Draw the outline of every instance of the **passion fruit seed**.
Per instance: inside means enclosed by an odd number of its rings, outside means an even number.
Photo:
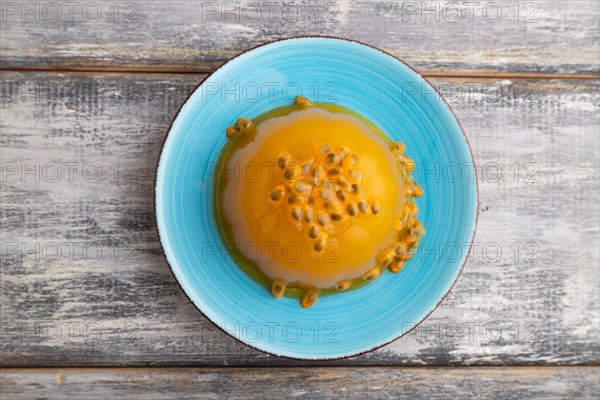
[[[322,251],[324,248],[326,244],[326,238],[324,235],[320,235],[314,243],[314,250],[318,252]]]
[[[298,220],[300,220],[301,216],[301,211],[299,207],[292,207],[291,211],[291,215],[293,219]]]
[[[296,175],[296,170],[293,166],[289,166],[285,169],[284,176],[286,180],[291,180],[295,179]]]
[[[381,205],[379,199],[374,199],[371,205],[371,209],[374,215],[377,215],[381,210]]]
[[[345,146],[341,146],[340,151],[340,153],[338,157],[339,159],[338,163],[341,164],[345,158],[349,153],[349,149]]]
[[[289,204],[293,204],[299,202],[299,198],[297,196],[293,196],[293,195],[288,197],[288,202]]]
[[[327,145],[322,145],[319,150],[321,153],[322,154],[326,154],[330,149],[331,148]]]
[[[328,223],[328,218],[326,214],[322,212],[318,212],[320,213],[317,216],[317,222],[322,226],[326,226]]]
[[[380,271],[379,267],[375,267],[373,268],[362,276],[362,279],[368,281],[370,281],[375,279],[380,276]]]
[[[402,257],[406,256],[407,250],[407,245],[403,243],[399,243],[396,245],[395,252],[397,257]]]
[[[315,168],[310,171],[310,183],[314,186],[319,186],[319,180],[318,173],[318,169]]]
[[[242,133],[243,132],[250,130],[252,128],[254,128],[254,124],[250,119],[244,118],[242,117],[237,120],[237,125]]]
[[[333,177],[334,181],[335,179],[335,177],[340,171],[339,167],[335,164],[331,164],[326,166],[327,168],[327,174]]]
[[[294,185],[294,189],[300,193],[301,193],[305,192],[308,188],[308,186],[304,183],[300,181],[296,181]]]
[[[347,196],[346,197],[346,193],[341,190],[338,190],[336,193],[337,198],[341,201],[345,201]]]
[[[397,273],[402,269],[404,265],[404,261],[403,261],[399,259],[395,259],[389,267],[389,270],[393,273]]]
[[[307,175],[309,173],[310,169],[310,163],[305,163],[302,167],[301,171],[302,175]]]
[[[411,229],[411,235],[417,238],[423,235],[424,233],[424,228],[422,224],[418,221],[417,220],[413,220],[413,223],[410,229]]]
[[[358,195],[360,192],[360,187],[357,183],[351,185],[351,192],[356,195]]]
[[[366,201],[362,200],[358,203],[358,207],[360,211],[361,212],[365,214],[369,211],[369,207]]]
[[[313,239],[315,239],[318,237],[319,233],[319,227],[316,225],[312,224],[309,229],[309,237]]]
[[[358,214],[358,208],[356,204],[354,203],[349,203],[347,206],[347,211],[350,216],[354,216]]]
[[[350,176],[355,180],[359,180],[361,176],[361,175],[360,171],[356,169],[352,169],[350,172]]]
[[[395,250],[396,255],[395,258],[402,261],[406,261],[413,257],[415,252],[414,251],[418,244],[418,238],[412,237],[409,231],[396,245]]]
[[[341,175],[337,175],[336,178],[337,183],[338,183],[343,187],[347,187],[349,183],[345,176]]]
[[[298,96],[297,96],[294,103],[304,108],[311,107],[315,105],[314,103],[307,98],[306,97]]]
[[[282,155],[278,158],[277,163],[278,165],[282,170],[285,169],[289,161],[289,157],[286,155]]]
[[[320,191],[321,198],[325,200],[329,200],[331,197],[331,191],[326,189],[324,189]]]
[[[381,258],[380,262],[381,266],[386,267],[394,260],[395,252],[394,250],[388,252]]]
[[[280,200],[284,193],[284,191],[282,187],[277,187],[271,192],[270,196],[271,200],[276,201]]]
[[[336,222],[341,220],[342,218],[342,216],[341,215],[336,213],[332,213],[330,216],[332,221],[335,221]]]
[[[325,156],[325,161],[330,164],[333,163],[337,164],[339,160],[338,156],[336,154],[332,153],[328,153],[326,157]]]
[[[414,251],[418,245],[419,243],[419,242],[418,238],[413,241],[407,243],[408,252],[407,253],[407,259],[409,259],[413,257],[414,255]]]
[[[421,197],[423,194],[423,189],[415,182],[413,182],[412,195],[416,197]]]
[[[317,301],[319,297],[319,292],[316,290],[308,290],[302,297],[300,303],[303,308],[307,308],[313,306]]]
[[[405,152],[406,148],[405,144],[401,142],[393,142],[391,148],[392,146],[392,151],[397,155],[403,154]]]
[[[344,291],[348,289],[351,286],[352,282],[351,280],[344,280],[339,282],[334,286],[334,287],[336,291]]]
[[[287,283],[281,279],[275,279],[272,283],[271,291],[272,295],[276,298],[280,298],[284,295],[286,287],[287,287]]]
[[[226,129],[226,136],[230,138],[235,136],[240,132],[238,127],[236,126],[231,126]]]
[[[304,212],[304,220],[307,222],[311,222],[313,219],[313,210],[311,209],[306,209]],[[310,202],[310,197],[309,199],[309,204]]]
[[[410,221],[416,217],[418,210],[416,204],[412,203],[411,204],[407,204],[403,205],[401,222],[398,230],[400,230],[405,226],[407,226]]]

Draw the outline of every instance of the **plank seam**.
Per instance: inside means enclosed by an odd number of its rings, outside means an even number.
[[[586,74],[551,74],[519,73],[491,73],[433,72],[419,71],[419,73],[425,77],[438,78],[462,78],[485,79],[518,79],[549,80],[553,79],[562,80],[600,80],[600,75]],[[0,71],[9,72],[57,72],[80,73],[117,73],[140,74],[209,74],[215,71],[214,69],[208,70],[163,69],[157,70],[144,69],[112,68],[40,68],[18,67],[0,67]]]
[[[226,366],[220,365],[205,365],[201,366],[187,365],[182,365],[178,366],[172,365],[103,365],[61,366],[53,365],[37,366],[15,365],[0,365],[0,371],[4,372],[12,370],[95,370],[121,370],[146,369],[150,370],[187,369],[259,369],[271,370],[278,369],[332,368],[357,369],[422,369],[426,370],[431,369],[507,369],[505,368],[518,369],[536,368],[547,369],[562,369],[566,368],[579,369],[595,369],[600,368],[600,363],[564,364],[549,365],[545,364],[517,364],[509,365],[473,364],[469,365],[453,364],[412,365],[384,364],[373,365],[357,364],[302,364],[291,365],[230,365]]]

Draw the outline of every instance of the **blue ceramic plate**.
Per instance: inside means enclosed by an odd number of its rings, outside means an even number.
[[[350,356],[373,350],[398,338],[424,319],[441,301],[456,280],[466,259],[475,229],[477,210],[477,189],[471,152],[465,136],[454,114],[427,81],[407,65],[380,50],[348,40],[310,36],[273,42],[239,55],[210,75],[191,95],[177,114],[166,139],[158,165],[156,187],[156,212],[161,244],[174,275],[189,298],[204,315],[223,330],[249,346],[275,355],[305,359],[330,359]],[[409,156],[416,162],[415,179],[424,189],[424,196],[418,199],[419,217],[427,232],[415,255],[399,274],[386,273],[364,288],[320,299],[315,306],[303,310],[296,299],[274,299],[268,290],[253,281],[236,264],[222,244],[213,216],[211,198],[213,173],[219,152],[226,141],[225,129],[240,116],[252,118],[275,107],[290,104],[298,94],[320,102],[335,102],[357,112],[376,124],[393,139],[405,142]]]

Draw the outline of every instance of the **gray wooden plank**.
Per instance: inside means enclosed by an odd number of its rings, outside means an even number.
[[[292,2],[138,1],[116,2],[109,0],[68,4],[59,2],[41,1],[30,4],[6,1],[2,3],[0,62],[2,68],[22,68],[133,69],[207,72],[241,52],[269,41],[300,35],[333,35],[370,43],[398,56],[425,73],[445,73],[459,71],[468,73],[599,74],[600,11],[596,0],[560,1],[556,0],[476,2],[434,1],[420,2],[365,1],[312,1]]]
[[[162,140],[178,107],[203,75],[183,74],[124,74],[3,72],[2,77],[0,154],[2,162],[1,218],[2,264],[0,277],[1,361],[3,366],[127,366],[317,365],[272,357],[246,347],[221,332],[199,314],[177,286],[161,254],[156,233],[152,200],[154,171]],[[514,81],[437,79],[433,82],[445,92],[469,136],[478,165],[481,209],[474,252],[453,290],[437,310],[420,327],[402,339],[372,353],[326,365],[452,365],[597,364],[599,360],[599,230],[598,135],[600,98],[598,81]],[[64,172],[57,180],[56,165]]]
[[[33,398],[62,399],[80,398],[84,394],[87,399],[203,399],[225,398],[230,399],[280,398],[295,399],[410,399],[418,398],[437,399],[461,398],[478,399],[561,399],[566,398],[597,399],[600,394],[600,367],[526,367],[396,368],[363,367],[349,368],[318,368],[210,368],[82,369],[29,369],[3,370],[0,376],[1,393],[12,399],[29,399]]]

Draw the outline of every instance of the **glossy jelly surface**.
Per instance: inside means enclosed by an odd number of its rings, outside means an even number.
[[[404,145],[390,142],[376,127],[343,107],[314,104],[303,98],[298,98],[295,105],[274,110],[252,121],[242,118],[226,132],[230,139],[223,151],[217,179],[215,210],[226,240],[236,250],[242,264],[250,265],[271,283],[273,295],[277,298],[294,288],[303,292],[302,306],[311,306],[322,290],[343,291],[378,277],[386,267],[398,272],[407,258],[406,247],[415,247],[424,230],[416,220],[416,207],[412,202],[413,195],[422,195],[422,191],[410,177],[410,159],[404,155]]]

